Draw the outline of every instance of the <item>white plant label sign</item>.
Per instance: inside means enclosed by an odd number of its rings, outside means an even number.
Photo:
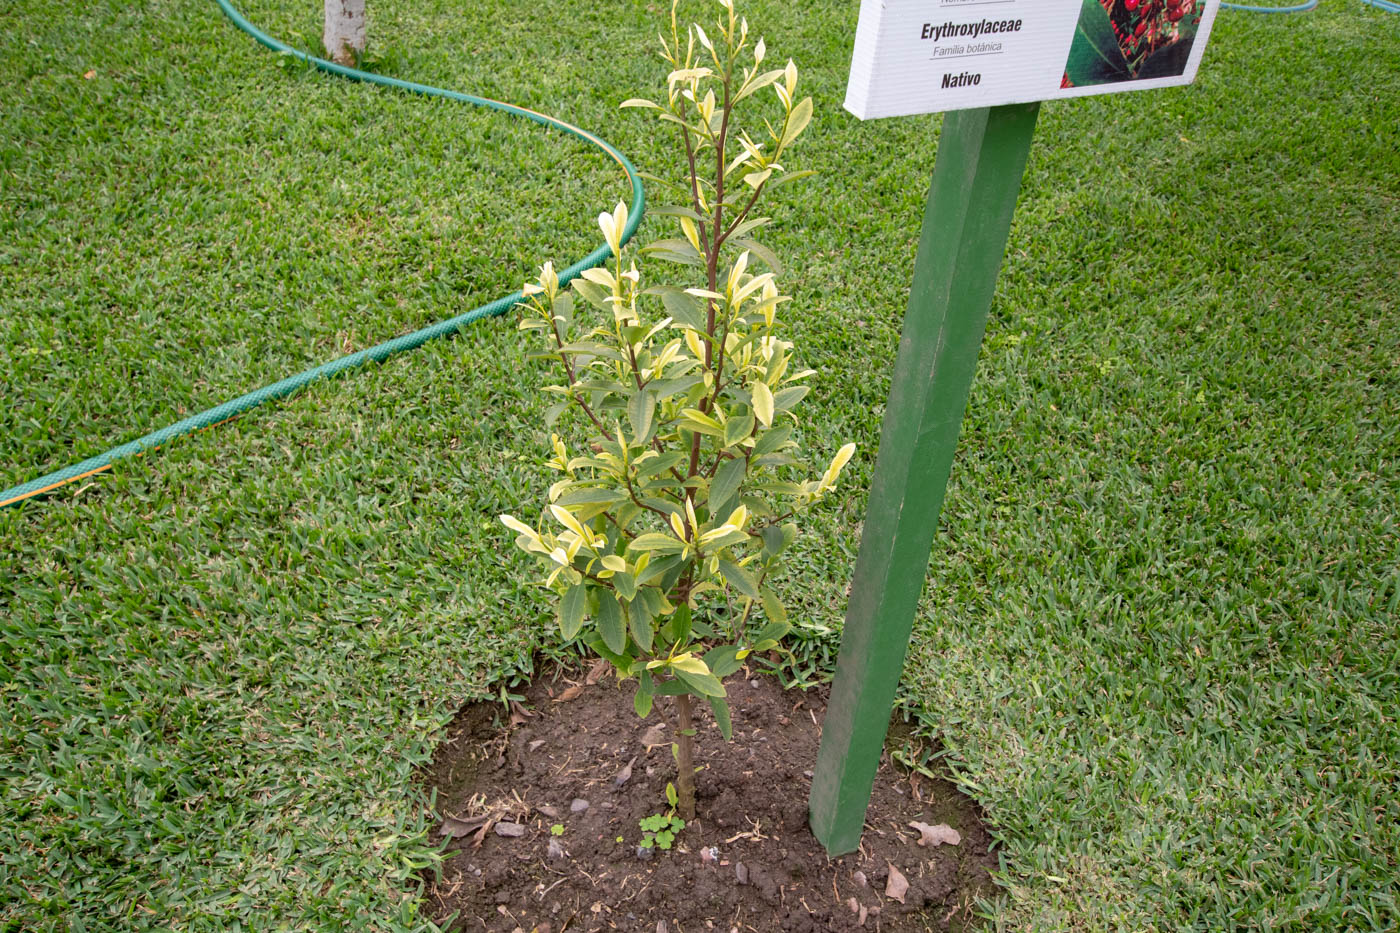
[[[862,0],[845,107],[861,120],[1181,85],[1193,82],[1219,5],[1218,0]]]

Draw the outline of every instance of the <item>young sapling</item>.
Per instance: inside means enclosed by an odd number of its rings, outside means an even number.
[[[811,121],[812,98],[797,98],[797,65],[765,70],[766,45],[735,12],[733,0],[719,0],[723,13],[712,34],[696,24],[681,32],[674,7],[661,54],[671,68],[659,101],[632,99],[622,106],[650,109],[677,141],[682,167],[679,183],[652,179],[677,199],[651,212],[677,226],[679,235],[641,248],[641,261],[662,263],[678,277],[644,284],[635,257],[620,243],[628,212],[624,204],[598,218],[612,255],[609,265],[587,271],[565,288],[550,264],[527,286],[522,329],[539,332],[564,381],[545,388],[555,398],[546,418],[558,427],[547,464],[558,473],[537,527],[503,514],[520,547],[543,560],[543,584],[558,596],[557,618],[565,639],[579,638],[635,685],[634,707],[645,718],[658,695],[674,697],[679,819],[695,819],[693,699],[708,703],[726,740],[732,732],[724,682],[752,654],[778,648],[791,625],[772,583],[798,531],[794,519],[832,489],[855,447],[846,443],[815,480],[798,459],[797,411],[813,371],[796,368],[780,311],[790,301],[778,288],[779,261],[755,236],[769,221],[753,212],[764,196],[811,173],[788,168],[793,146]]]

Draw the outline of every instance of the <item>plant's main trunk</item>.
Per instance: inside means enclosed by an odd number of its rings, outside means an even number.
[[[691,697],[687,694],[676,695],[677,717],[677,757],[678,773],[676,786],[678,802],[677,808],[682,819],[688,822],[695,820],[695,796],[693,744],[694,732],[691,710]]]
[[[328,56],[339,65],[353,66],[357,63],[357,57],[363,54],[366,44],[365,0],[325,0],[324,7],[325,20],[323,42]]]

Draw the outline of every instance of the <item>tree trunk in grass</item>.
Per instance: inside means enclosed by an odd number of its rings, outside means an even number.
[[[681,694],[675,697],[677,709],[677,760],[678,772],[676,785],[677,793],[677,808],[682,819],[688,822],[695,820],[695,794],[693,746],[694,729],[691,711],[691,697],[687,694]]]
[[[332,60],[341,65],[354,66],[364,51],[366,43],[365,0],[325,0],[324,6],[325,18],[323,41],[327,53]]]

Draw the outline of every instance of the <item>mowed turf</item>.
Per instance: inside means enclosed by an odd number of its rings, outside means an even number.
[[[983,805],[1003,845],[1002,895],[986,906],[992,930],[1387,930],[1399,925],[1400,823],[1400,537],[1400,17],[1344,0],[1303,16],[1221,13],[1196,86],[1044,106],[905,675],[908,697],[960,781]],[[433,862],[432,815],[412,777],[455,707],[508,689],[559,646],[548,607],[494,515],[534,513],[547,482],[539,368],[510,320],[498,320],[204,433],[0,517],[0,930],[426,929],[415,880]],[[228,26],[212,1],[65,4],[27,0],[6,5],[0,87],[0,486],[23,481],[309,365],[453,315],[514,289],[542,260],[576,260],[597,243],[594,216],[628,194],[616,167],[585,145],[500,115],[339,82],[283,63]],[[819,116],[792,161],[822,175],[781,195],[768,243],[786,259],[787,314],[806,363],[821,371],[802,432],[817,461],[849,438],[862,448],[838,495],[807,522],[784,594],[804,628],[802,677],[820,677],[835,648],[937,134],[937,117],[859,123],[840,110],[857,5],[753,3],[746,10],[776,58],[796,57]],[[662,75],[652,47],[663,5],[370,2],[373,68],[393,75],[509,100],[599,131],[651,172],[675,171],[668,138],[619,101],[653,92]],[[302,48],[315,48],[320,3],[260,0],[243,8],[256,23]]]

